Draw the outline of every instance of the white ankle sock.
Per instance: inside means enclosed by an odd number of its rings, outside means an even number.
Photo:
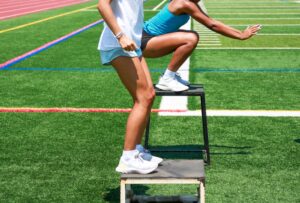
[[[130,160],[131,158],[135,156],[138,152],[139,151],[135,149],[133,150],[123,150],[122,157],[121,158],[126,161]]]
[[[176,73],[176,72],[171,71],[168,69],[167,68],[163,76],[163,77],[168,78],[174,78]]]

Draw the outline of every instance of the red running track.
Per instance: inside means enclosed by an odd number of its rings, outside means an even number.
[[[48,10],[59,8],[76,4],[79,4],[84,3],[89,1],[91,0],[49,0],[45,1],[39,0],[26,0],[28,1],[20,0],[0,0],[0,20],[2,20],[16,17],[26,15],[43,11]]]

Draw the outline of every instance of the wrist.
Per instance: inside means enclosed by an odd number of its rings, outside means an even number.
[[[118,33],[115,35],[115,37],[118,41],[123,35],[124,37],[124,33],[122,31]]]
[[[240,36],[239,37],[240,40],[244,40],[245,39],[245,35],[244,32],[241,32]]]

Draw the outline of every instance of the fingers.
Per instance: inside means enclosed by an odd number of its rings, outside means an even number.
[[[134,51],[138,49],[137,45],[136,44],[133,40],[126,38],[125,39],[120,41],[121,46],[124,50],[129,51]]]
[[[258,34],[256,33],[261,29],[261,25],[259,24],[255,25],[249,26],[248,25],[247,30],[251,30],[250,31],[252,35]]]
[[[137,50],[137,45],[135,43],[131,43],[129,44],[128,44],[123,47],[122,48],[127,51],[133,51]]]

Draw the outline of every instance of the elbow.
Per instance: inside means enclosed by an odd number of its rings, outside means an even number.
[[[207,27],[212,30],[214,30],[212,31],[218,30],[218,23],[215,21],[213,20],[209,23],[208,23]]]
[[[102,7],[100,3],[98,3],[97,8],[100,13],[101,13],[102,9]]]
[[[106,9],[104,8],[106,3],[106,1],[99,1],[98,5],[97,6],[98,11],[101,13]]]

